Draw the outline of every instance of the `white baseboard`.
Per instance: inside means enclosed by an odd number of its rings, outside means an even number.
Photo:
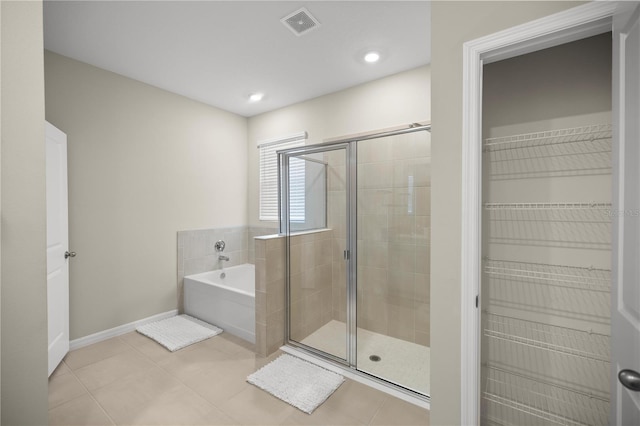
[[[70,345],[69,350],[74,350],[115,337],[134,331],[138,326],[163,319],[172,317],[178,314],[178,310],[170,310],[172,311],[165,312],[126,324],[96,333],[70,341]]]

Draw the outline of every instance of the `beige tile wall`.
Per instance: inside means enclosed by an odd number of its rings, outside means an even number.
[[[373,331],[420,344],[429,345],[430,206],[430,136],[426,131],[360,142],[358,150],[358,326]],[[345,322],[346,290],[343,254],[346,238],[345,223],[346,181],[345,177],[344,154],[332,151],[324,158],[329,164],[328,224],[333,230],[332,242],[333,250],[333,318]]]
[[[329,229],[293,236],[291,240],[290,254],[291,282],[291,337],[299,342],[332,319],[332,293],[331,278],[332,274],[331,241],[332,233]],[[263,355],[269,355],[284,343],[285,331],[285,238],[277,235],[255,237],[256,293],[256,351]]]
[[[327,323],[332,319],[333,302],[332,285],[332,230],[321,230],[291,237],[290,252],[290,267],[291,279],[290,283],[291,309],[291,336],[295,341],[300,341]]]
[[[255,255],[256,277],[255,299],[256,315],[255,319],[256,325],[256,352],[264,356],[271,354],[275,351],[284,343],[285,333],[285,241],[284,237],[276,235],[260,236],[255,238]]]
[[[248,229],[248,263],[255,264],[255,237],[261,236],[272,235],[277,234],[279,231],[277,227],[259,227],[250,226]]]

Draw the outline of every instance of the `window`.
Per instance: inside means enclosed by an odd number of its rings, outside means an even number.
[[[305,223],[306,195],[306,184],[305,180],[306,174],[305,161],[302,159],[294,157],[290,157],[289,166],[289,218],[291,222]]]
[[[260,206],[259,219],[266,221],[278,221],[278,164],[277,151],[303,145],[307,137],[306,131],[295,135],[262,142],[258,144],[259,151],[260,185]],[[292,157],[290,164],[290,192],[292,199],[290,215],[292,221],[304,221],[305,215],[305,197],[304,193],[305,187],[305,172],[304,161]]]

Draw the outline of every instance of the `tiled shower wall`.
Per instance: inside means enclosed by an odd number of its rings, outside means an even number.
[[[368,330],[424,345],[430,345],[429,329],[430,219],[430,135],[426,131],[360,142],[358,150],[358,326]],[[333,231],[333,318],[344,322],[346,300],[343,252],[345,245],[345,191],[344,154],[332,152],[325,157],[328,162],[328,222]]]
[[[272,234],[278,231],[274,228],[264,228],[241,226],[237,227],[193,230],[179,231],[177,235],[177,268],[178,308],[182,313],[183,307],[183,280],[186,275],[195,274],[246,263],[254,263],[255,254],[254,249],[254,236]],[[223,240],[226,244],[224,255],[229,257],[230,261],[220,261],[214,247],[216,241]]]
[[[292,236],[290,241],[291,335],[293,340],[300,341],[327,323],[332,319],[332,283],[331,230],[324,229]],[[255,239],[256,291],[256,352],[266,356],[272,353],[284,343],[285,334],[285,237],[276,235],[267,235]]]
[[[330,321],[333,317],[332,264],[332,230],[320,230],[292,236],[290,244],[290,270],[291,324],[291,336],[295,341],[300,341]]]
[[[256,267],[255,300],[256,313],[255,320],[256,343],[255,348],[256,352],[264,356],[271,354],[284,343],[285,335],[285,237],[277,235],[268,235],[255,238],[255,263]]]

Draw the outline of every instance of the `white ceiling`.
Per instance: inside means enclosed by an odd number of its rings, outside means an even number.
[[[425,1],[142,1],[46,1],[44,8],[45,48],[52,51],[244,116],[251,116],[430,63],[430,3]],[[322,24],[319,28],[297,38],[279,19],[304,6]],[[362,56],[369,48],[382,52],[381,62],[372,65],[364,63]],[[246,96],[257,91],[266,93],[263,102],[249,103]]]

